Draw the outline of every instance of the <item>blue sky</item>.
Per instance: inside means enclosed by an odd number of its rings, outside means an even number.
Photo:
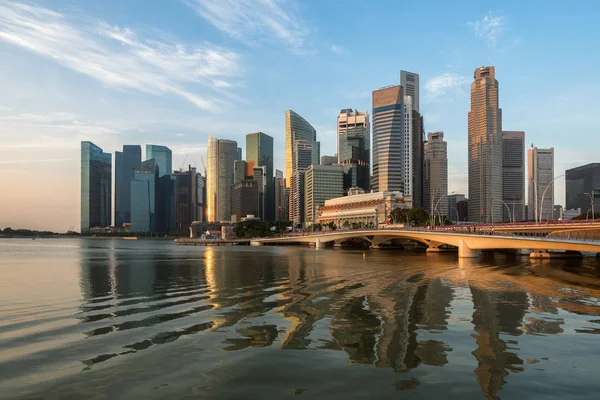
[[[245,134],[261,130],[275,137],[276,168],[284,170],[284,111],[292,108],[315,126],[324,154],[336,153],[335,123],[340,108],[354,108],[371,111],[371,92],[380,87],[398,83],[401,68],[421,75],[421,108],[427,131],[444,131],[449,149],[449,190],[464,193],[467,189],[467,113],[470,107],[469,88],[475,67],[494,64],[499,82],[504,130],[525,130],[527,143],[543,147],[555,147],[555,176],[564,173],[564,169],[599,160],[597,139],[600,129],[596,113],[600,109],[598,63],[600,57],[599,4],[595,2],[456,2],[250,0],[114,1],[43,1],[22,3],[0,0],[0,226],[63,230],[79,225],[79,141],[89,139],[110,153],[126,144],[164,144],[174,149],[174,166],[179,166],[188,153],[188,161],[201,166],[200,156],[205,154],[208,134],[237,141],[244,148]],[[564,204],[564,179],[557,180],[555,203]]]

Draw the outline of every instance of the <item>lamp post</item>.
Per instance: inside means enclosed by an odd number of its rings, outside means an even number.
[[[595,201],[594,195],[594,191],[593,189],[591,194],[586,192],[585,195],[589,196],[591,205],[592,217],[592,222],[593,224],[595,220],[594,203],[594,199]]]
[[[437,202],[435,206],[433,212],[434,210],[434,217],[435,215],[436,210],[437,212],[437,207],[439,203],[442,199],[450,194],[454,194],[455,193],[453,190],[453,192],[442,195]],[[440,224],[442,217],[440,212],[440,214]]]
[[[506,208],[508,213],[509,218],[509,222],[514,222],[511,219],[511,214],[509,206],[502,200],[499,199],[500,203],[501,201],[502,203]],[[514,220],[514,216],[513,214],[513,218]]]
[[[537,183],[536,179],[532,176],[530,181],[533,181],[534,195],[534,205],[529,204],[529,207],[533,207],[534,220],[537,225],[538,221],[538,198],[537,187]]]
[[[543,193],[541,200],[539,217],[540,224],[543,217],[543,203],[545,194],[548,188],[553,184],[555,180],[564,176],[566,174],[562,174],[554,178],[546,187]]]

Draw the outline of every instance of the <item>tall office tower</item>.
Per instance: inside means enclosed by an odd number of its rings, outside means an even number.
[[[404,167],[403,163],[404,153],[404,135],[403,88],[399,86],[391,86],[374,91],[372,100],[373,136],[373,179],[371,183],[373,191],[398,191],[403,192]]]
[[[234,178],[233,183],[234,185],[243,181],[246,180],[247,174],[247,165],[246,161],[242,160],[234,160]]]
[[[230,192],[234,177],[234,163],[238,155],[236,141],[218,139],[211,135],[209,135],[207,155],[208,161],[206,183],[207,222],[229,221],[231,216],[230,201]]]
[[[448,201],[441,198],[448,194],[448,171],[447,142],[443,140],[443,132],[429,132],[427,141],[424,145],[424,205],[425,209],[437,216],[448,216]]]
[[[122,152],[116,151],[115,156],[115,227],[122,227],[124,223],[131,223],[131,180],[134,175],[135,168],[141,161],[141,146],[137,145],[124,145]]]
[[[188,234],[191,226],[192,222],[200,220],[199,216],[198,203],[203,200],[197,198],[200,192],[198,187],[200,174],[197,173],[195,168],[189,166],[187,171],[175,171],[174,176],[176,180],[176,223],[175,231],[179,234]]]
[[[458,205],[461,202],[465,202],[466,198],[464,194],[449,194],[447,197],[448,217],[449,221],[458,222],[464,221],[467,216],[467,214],[461,215]]]
[[[196,175],[197,184],[196,185],[197,192],[196,197],[197,202],[196,207],[197,205],[196,221],[202,222],[206,222],[206,177],[201,175],[201,173],[197,172]]]
[[[246,160],[254,163],[256,167],[265,167],[266,192],[264,194],[265,207],[264,216],[264,220],[271,221],[275,220],[275,200],[273,171],[273,137],[261,132],[246,134]]]
[[[157,217],[156,213],[157,207],[157,199],[159,191],[159,168],[158,163],[153,159],[142,161],[135,169],[134,176],[131,182],[131,232],[156,232],[157,226]]]
[[[275,220],[278,221],[283,221],[288,219],[288,216],[284,212],[287,207],[285,201],[285,184],[283,174],[283,172],[279,170],[276,170],[274,180],[274,198]]]
[[[412,101],[412,108],[420,114],[420,107],[419,84],[419,76],[418,74],[406,71],[401,71],[401,80],[400,78],[401,85],[404,89],[404,95],[411,96],[413,100]]]
[[[146,147],[146,160],[154,159],[155,160],[159,170],[160,176],[168,175],[172,175],[172,152],[167,146],[147,144]]]
[[[238,222],[250,214],[258,217],[260,213],[259,206],[260,201],[258,188],[259,182],[255,180],[244,180],[233,185],[231,193],[231,218],[232,222]]]
[[[468,188],[469,210],[469,221],[490,223],[501,221],[503,205],[501,201],[502,197],[502,115],[498,99],[499,91],[498,82],[495,78],[495,67],[481,67],[476,69],[474,73],[474,81],[471,85],[471,110],[468,114]]]
[[[524,208],[525,204],[525,133],[522,131],[502,131],[503,186],[503,221],[507,222],[522,221],[527,219]]]
[[[551,219],[554,203],[554,148],[544,149],[534,147],[532,143],[531,147],[528,151],[528,188],[529,220],[539,221],[544,220]]]
[[[566,170],[566,204],[565,208],[568,210],[581,209],[582,213],[591,212],[592,204],[594,204],[594,213],[600,212],[600,163],[591,163],[589,164]]]
[[[237,160],[242,160],[243,158],[242,152],[242,148],[238,147],[237,150]]]
[[[256,214],[261,220],[265,220],[265,216],[266,192],[267,188],[266,173],[266,166],[261,166],[259,167],[254,167],[253,170],[252,180],[256,182],[258,190],[258,214]]]
[[[412,193],[411,194],[413,207],[423,207],[423,171],[424,133],[424,129],[423,116],[417,111],[413,109],[412,112],[412,133],[410,145],[412,148],[411,160],[412,160],[411,189]]]
[[[338,164],[338,156],[337,154],[333,156],[325,155],[324,155],[320,157],[320,165],[334,165]]]
[[[349,109],[342,109],[337,118],[338,156],[338,164],[343,165],[346,177],[346,181],[344,185],[346,190],[352,187],[359,187],[368,192],[370,185],[370,125],[368,112]]]
[[[285,164],[286,169],[285,173],[286,181],[286,188],[291,188],[293,169],[293,161],[294,143],[299,140],[303,141],[312,146],[312,165],[318,165],[320,158],[320,144],[316,139],[316,131],[303,117],[291,110],[285,110],[285,125],[286,129],[285,136]]]
[[[295,227],[304,222],[304,174],[307,168],[313,165],[313,146],[305,141],[296,140],[294,144],[292,169],[293,171],[291,187],[289,194],[289,219],[292,220]]]
[[[340,165],[326,166],[316,165],[312,165],[305,171],[305,220],[308,225],[312,225],[316,219],[316,207],[324,205],[326,200],[344,196],[344,168]]]
[[[413,129],[413,97],[404,95],[404,128],[403,141],[404,153],[403,157],[404,175],[403,179],[404,189],[403,194],[413,196],[414,168],[414,162],[413,153],[416,151],[412,145],[414,132]]]
[[[81,234],[88,234],[91,228],[110,226],[111,222],[112,178],[112,155],[108,153],[104,153],[101,148],[88,141],[81,141]]]

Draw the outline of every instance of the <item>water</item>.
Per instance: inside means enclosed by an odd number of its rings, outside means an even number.
[[[301,247],[179,247],[167,241],[77,240],[50,239],[46,240],[0,240],[0,398],[111,398],[164,398],[247,399],[286,398],[297,395],[317,399],[350,398],[597,398],[600,387],[598,371],[600,364],[600,262],[595,259],[538,261],[501,254],[489,255],[476,260],[457,260],[456,255],[435,255],[405,251],[319,250]]]

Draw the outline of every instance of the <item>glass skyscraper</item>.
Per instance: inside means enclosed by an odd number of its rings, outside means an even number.
[[[356,110],[348,109],[343,109],[338,116],[337,121],[338,143],[338,163],[344,166],[345,180],[344,187],[345,191],[352,187],[359,187],[364,189],[366,193],[369,189],[370,171],[370,125],[368,112],[360,112]]]
[[[209,134],[207,155],[208,157],[206,185],[207,222],[229,221],[231,217],[231,209],[230,196],[231,190],[234,180],[234,162],[237,158],[238,154],[237,149],[237,142],[229,140],[218,139]]]
[[[172,175],[172,151],[168,147],[160,145],[146,144],[146,160],[154,159],[158,167],[160,176],[168,175]]]
[[[156,210],[159,174],[159,169],[155,160],[151,159],[140,163],[135,169],[134,176],[131,182],[131,232],[155,232],[157,225]]]
[[[266,173],[265,177],[266,181],[265,206],[264,219],[270,221],[275,220],[275,191],[273,171],[273,137],[261,132],[248,134],[246,137],[246,161],[253,162],[256,167],[266,167]]]
[[[81,234],[89,234],[91,228],[107,226],[111,225],[112,175],[112,155],[103,152],[101,148],[88,141],[81,141]]]
[[[141,162],[141,146],[137,145],[124,145],[122,152],[115,152],[115,227],[122,227],[124,223],[131,223],[131,181],[134,177],[135,169]]]
[[[311,124],[298,114],[291,110],[285,110],[285,130],[285,157],[286,169],[285,173],[286,181],[286,188],[290,188],[293,174],[293,156],[295,141],[300,140],[311,145],[313,153],[311,165],[319,165],[320,155],[320,144],[316,139],[316,131]]]

